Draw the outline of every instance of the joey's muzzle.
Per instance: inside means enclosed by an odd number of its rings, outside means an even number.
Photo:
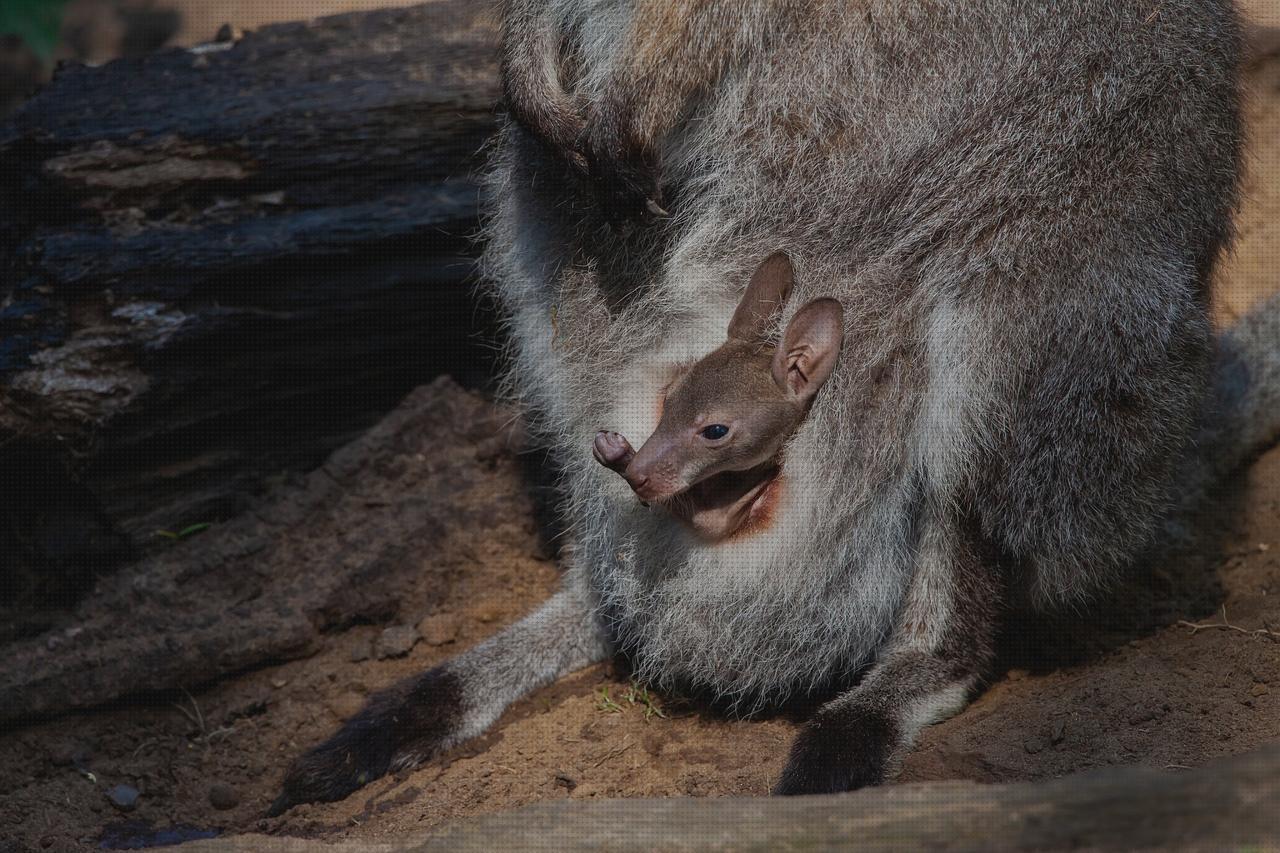
[[[679,477],[680,472],[672,457],[672,449],[660,439],[651,438],[638,452],[633,449],[627,439],[618,433],[609,431],[599,431],[596,436],[592,452],[598,462],[622,476],[640,499],[646,503],[669,499],[685,488]]]

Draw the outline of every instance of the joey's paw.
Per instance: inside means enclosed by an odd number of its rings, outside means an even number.
[[[597,433],[593,447],[593,454],[597,461],[611,470],[620,471],[626,468],[636,453],[625,437],[616,432],[602,430]]]
[[[898,742],[896,729],[889,720],[878,714],[825,711],[818,713],[804,728],[793,744],[786,768],[773,791],[775,795],[796,795],[836,793],[881,784],[885,779]]]
[[[462,713],[458,680],[441,667],[403,682],[373,696],[363,709],[330,738],[297,758],[286,773],[281,793],[268,810],[267,816],[275,816],[301,803],[337,801],[344,798],[366,784],[385,775],[390,770],[413,766],[436,755],[449,745],[461,725]]]
[[[641,165],[603,161],[593,161],[588,157],[588,168],[593,182],[596,199],[607,221],[616,231],[623,232],[634,224],[646,226],[671,216],[664,206],[662,194],[655,175],[645,174],[645,167]]]

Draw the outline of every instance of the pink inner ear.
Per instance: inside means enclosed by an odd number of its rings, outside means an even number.
[[[780,347],[776,352],[772,371],[775,381],[784,391],[794,396],[806,396],[805,391],[811,380],[811,371],[812,355],[807,346]]]
[[[778,385],[790,394],[804,400],[812,398],[831,375],[843,344],[843,308],[836,299],[824,298],[811,301],[799,310],[788,325],[781,344],[774,356],[773,375]]]

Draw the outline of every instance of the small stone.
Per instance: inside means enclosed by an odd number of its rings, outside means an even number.
[[[339,719],[345,721],[356,715],[363,707],[365,703],[365,698],[356,692],[348,691],[330,700],[326,704],[329,710]]]
[[[258,693],[233,703],[224,714],[224,725],[228,725],[239,719],[261,715],[265,713],[270,702],[270,694]]]
[[[431,646],[440,646],[454,642],[457,638],[461,628],[461,621],[455,614],[437,614],[425,618],[418,624],[418,629],[424,641]]]
[[[271,683],[274,688],[280,689],[284,687],[288,684],[288,679],[273,679]]]
[[[564,788],[569,791],[574,790],[577,786],[576,780],[566,772],[560,771],[555,774],[554,778],[554,782],[556,786]]]
[[[1259,683],[1253,686],[1250,692],[1250,696],[1259,697],[1269,693],[1269,689],[1265,684]]]
[[[1165,709],[1158,708],[1152,705],[1139,705],[1134,708],[1129,715],[1128,722],[1132,725],[1137,725],[1155,720],[1163,715]]]
[[[40,839],[40,845],[42,849],[49,849],[57,840],[56,836],[50,835],[46,835]]]
[[[1066,719],[1059,719],[1055,725],[1051,737],[1051,743],[1055,745],[1061,743],[1065,736],[1066,723]]]
[[[139,797],[139,793],[137,789],[129,785],[119,784],[107,791],[107,798],[118,810],[129,812],[136,808]]]
[[[56,766],[67,766],[86,767],[92,758],[92,751],[85,745],[76,741],[65,741],[57,744],[50,750],[49,757],[50,762]]]
[[[489,623],[495,621],[499,616],[499,611],[491,605],[485,605],[475,611],[475,618],[482,623]]]
[[[349,657],[350,662],[356,663],[365,661],[369,659],[371,655],[371,645],[366,639],[359,639],[350,650]]]
[[[377,659],[397,658],[407,655],[419,639],[418,630],[412,626],[394,626],[384,630],[375,643],[374,649]]]
[[[216,809],[226,811],[234,808],[240,804],[240,794],[235,788],[223,783],[215,783],[210,788],[208,794],[209,803]]]
[[[1026,752],[1030,754],[1036,754],[1044,750],[1047,745],[1046,741],[1040,737],[1034,737],[1024,741],[1023,745]]]

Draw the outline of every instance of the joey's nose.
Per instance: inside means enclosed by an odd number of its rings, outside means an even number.
[[[635,494],[642,502],[647,503],[653,500],[657,490],[650,476],[639,474],[628,478],[629,484]]]

